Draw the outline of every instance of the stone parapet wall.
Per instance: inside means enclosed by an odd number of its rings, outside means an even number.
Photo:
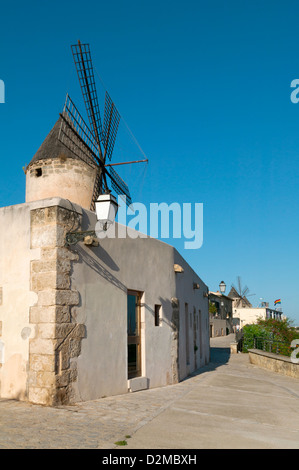
[[[290,357],[280,355],[255,349],[249,349],[249,359],[252,364],[256,365],[261,368],[270,370],[278,373],[296,378],[299,378],[299,364],[292,362]]]

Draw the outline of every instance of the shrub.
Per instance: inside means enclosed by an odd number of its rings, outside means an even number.
[[[248,324],[250,325],[245,325],[243,328],[243,352],[248,352],[248,349],[250,349],[254,348],[254,337],[265,338],[267,338],[267,333],[263,327],[261,325],[257,324]]]
[[[293,339],[299,338],[299,333],[291,325],[291,321],[288,319],[279,320],[273,319],[259,319],[256,324],[246,325],[243,328],[244,337],[243,344],[243,352],[248,352],[249,349],[254,347],[254,337],[262,338],[270,341],[279,342],[274,344],[274,348],[273,352],[278,352],[283,355],[290,356],[293,350],[290,346]]]

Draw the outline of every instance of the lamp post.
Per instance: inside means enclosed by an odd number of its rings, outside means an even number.
[[[219,283],[219,287],[221,294],[222,295],[223,295],[226,289],[226,283],[225,285],[224,281],[221,281],[220,285]],[[220,304],[221,306],[221,318],[223,318],[224,303],[222,300]]]
[[[100,195],[95,203],[97,220],[105,232],[108,228],[114,222],[118,209],[118,205],[115,197],[108,192],[107,193]],[[92,245],[96,241],[97,237],[95,230],[90,231],[71,231],[66,234],[66,245],[73,245],[80,241],[84,241],[84,243],[88,245]]]
[[[226,283],[225,285],[224,281],[221,281],[220,285],[219,283],[219,288],[221,293],[224,294],[224,293],[226,289]]]

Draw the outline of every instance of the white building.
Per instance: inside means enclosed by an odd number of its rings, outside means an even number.
[[[98,246],[81,242],[66,247],[66,235],[69,231],[93,230],[96,223],[95,213],[89,210],[96,174],[96,170],[64,148],[57,140],[57,125],[51,132],[26,170],[26,203],[0,208],[0,397],[25,400],[47,405],[88,400],[148,388],[174,384],[209,362],[209,333],[208,288],[205,284],[173,247],[152,238],[121,237],[101,239]]]
[[[271,309],[267,307],[257,308],[252,308],[249,307],[245,308],[233,308],[233,319],[234,325],[238,325],[241,328],[247,324],[251,324],[256,323],[258,319],[267,319],[269,318],[282,319],[283,315],[281,311],[275,309]]]

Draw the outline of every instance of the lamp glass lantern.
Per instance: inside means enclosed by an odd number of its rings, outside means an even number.
[[[109,193],[107,193],[99,196],[95,204],[96,216],[100,227],[90,231],[71,231],[66,234],[65,244],[67,246],[73,245],[83,240],[86,245],[98,246],[97,236],[99,238],[99,232],[103,231],[107,231],[109,226],[113,224],[118,210],[118,205],[115,197]]]
[[[225,285],[224,281],[220,281],[222,282],[219,284],[220,291],[223,295],[226,289],[226,283]]]
[[[96,208],[96,213],[97,219],[101,224],[105,230],[114,222],[117,214],[118,209],[118,205],[115,197],[112,194],[108,193],[100,195],[99,196],[95,204]]]

